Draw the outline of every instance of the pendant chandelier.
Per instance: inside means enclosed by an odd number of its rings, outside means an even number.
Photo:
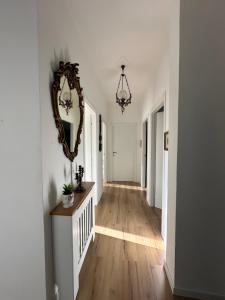
[[[131,103],[131,99],[132,97],[127,79],[127,78],[124,72],[125,68],[125,65],[121,65],[122,73],[121,73],[117,89],[116,96],[116,103],[118,103],[121,108],[122,113],[122,115],[125,110],[125,107],[129,104]]]

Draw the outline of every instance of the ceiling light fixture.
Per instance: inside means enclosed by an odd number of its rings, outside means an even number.
[[[125,107],[129,104],[131,103],[131,99],[132,97],[127,79],[127,78],[124,72],[125,68],[125,65],[121,65],[122,73],[121,73],[117,89],[116,96],[116,103],[118,103],[121,108],[122,113],[122,115],[125,110]],[[124,85],[125,83],[126,87]]]

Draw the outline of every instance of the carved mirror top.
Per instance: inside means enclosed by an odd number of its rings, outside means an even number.
[[[60,61],[58,70],[54,74],[54,80],[52,86],[52,102],[53,110],[56,126],[59,132],[58,141],[62,144],[64,153],[69,160],[72,162],[78,153],[78,147],[80,143],[80,137],[82,130],[83,122],[84,108],[82,90],[80,86],[80,78],[76,75],[78,75],[78,63],[74,64],[61,62]]]

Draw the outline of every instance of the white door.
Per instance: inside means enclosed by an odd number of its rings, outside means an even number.
[[[113,155],[113,181],[136,181],[135,175],[136,171],[137,149],[136,150],[137,140],[137,133],[136,124],[114,124],[112,128],[112,137],[113,145],[112,149]]]
[[[155,207],[162,209],[162,199],[163,179],[163,131],[163,112],[158,112],[156,115],[156,173],[155,192]]]

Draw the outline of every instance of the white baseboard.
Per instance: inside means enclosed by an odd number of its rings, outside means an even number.
[[[225,299],[225,295],[220,295],[209,293],[204,292],[200,291],[188,290],[178,288],[174,288],[174,294],[178,296],[188,297],[197,299],[206,300],[223,300]]]
[[[164,269],[166,273],[168,279],[172,292],[174,292],[174,279],[172,277],[167,264],[168,263],[164,262]]]
[[[176,288],[174,285],[174,281],[172,277],[166,262],[164,262],[164,269],[166,273],[171,289],[173,294],[178,296],[182,296],[184,297],[197,299],[204,300],[225,300],[225,295],[220,295],[212,293],[209,293],[201,291],[189,290],[180,288]]]

